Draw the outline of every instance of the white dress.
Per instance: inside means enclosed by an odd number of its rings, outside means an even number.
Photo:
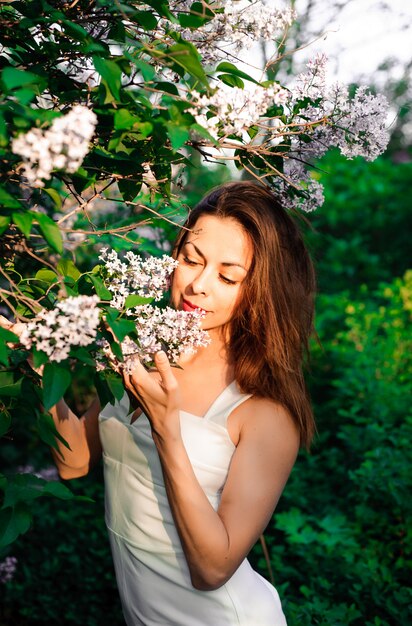
[[[99,419],[104,461],[106,522],[109,533],[119,591],[126,623],[132,626],[287,626],[276,589],[253,569],[246,558],[229,580],[217,590],[199,591],[192,586],[185,557],[168,502],[160,462],[147,417],[143,414],[130,425],[129,401],[126,393],[121,402],[104,407]],[[213,507],[217,510],[235,447],[226,428],[226,421],[231,411],[250,396],[241,393],[234,381],[216,399],[203,418],[181,411],[180,419],[183,442],[198,480]]]

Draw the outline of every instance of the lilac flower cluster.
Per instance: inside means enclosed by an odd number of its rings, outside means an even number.
[[[322,205],[324,200],[322,183],[311,177],[305,166],[313,159],[321,157],[332,147],[337,147],[346,158],[361,156],[368,160],[373,160],[384,151],[389,140],[389,134],[386,127],[388,103],[382,95],[375,96],[367,92],[366,87],[359,87],[354,96],[350,98],[347,86],[337,83],[329,85],[326,79],[327,56],[320,54],[308,62],[307,71],[299,75],[295,84],[291,90],[291,97],[285,107],[285,112],[289,119],[285,131],[292,129],[290,149],[284,159],[284,174],[286,179],[279,177],[273,184],[288,208],[298,208],[305,211],[311,211]],[[305,100],[305,107],[299,106]],[[297,109],[299,113],[292,113]]]
[[[10,557],[6,557],[0,564],[0,583],[4,584],[11,581],[13,579],[15,572],[17,568],[17,563],[18,561],[16,557],[12,556]]]
[[[34,466],[30,465],[25,465],[16,467],[16,472],[20,474],[32,474],[37,477],[43,479],[47,481],[59,481],[59,476],[58,471],[56,466],[48,466],[44,468],[38,469],[40,470],[35,470]]]
[[[151,257],[144,259],[130,251],[125,254],[124,261],[121,261],[114,249],[109,252],[107,248],[102,248],[99,259],[104,260],[103,273],[108,289],[114,294],[110,305],[121,310],[128,295],[135,294],[144,297],[160,300],[164,293],[168,288],[170,276],[178,264],[176,260],[165,254],[161,258]],[[129,316],[132,311],[128,311]]]
[[[368,93],[365,86],[358,87],[353,99],[349,97],[348,86],[338,83],[328,85],[326,81],[326,71],[327,57],[322,53],[307,63],[307,72],[299,75],[296,86],[292,90],[292,97],[289,108],[308,97],[313,103],[300,110],[298,116],[294,121],[302,125],[302,132],[311,137],[311,143],[304,143],[298,134],[294,148],[305,152],[306,157],[322,156],[331,147],[338,147],[347,158],[361,156],[368,160],[373,160],[384,151],[389,140],[389,134],[386,127],[386,120],[388,109],[388,102],[383,95],[376,96]]]
[[[28,323],[24,328],[19,341],[28,349],[34,346],[38,350],[47,354],[50,361],[59,362],[68,358],[71,346],[88,346],[95,340],[98,326],[100,321],[100,309],[96,307],[99,300],[99,296],[79,296],[68,298],[57,303],[53,310],[42,310],[34,321]]]
[[[220,127],[225,134],[233,134],[240,135],[251,126],[255,124],[271,105],[285,103],[289,97],[286,90],[277,85],[266,88],[256,85],[252,92],[236,87],[231,88],[224,86],[220,87],[212,96],[201,95],[193,89],[192,94],[192,107],[189,111],[196,117],[196,121],[210,132],[214,137]],[[206,108],[214,112],[214,117],[207,117],[203,112]]]
[[[75,172],[80,166],[89,150],[89,143],[93,135],[97,121],[95,113],[83,105],[76,105],[69,113],[54,120],[50,128],[46,131],[37,128],[33,128],[25,134],[22,134],[12,140],[12,151],[22,157],[24,173],[29,183],[36,187],[44,187],[43,179],[50,179],[53,170],[64,170],[70,173]]]
[[[208,64],[213,64],[227,57],[228,53],[239,52],[244,49],[248,49],[261,40],[272,41],[296,19],[296,12],[291,9],[265,5],[262,0],[221,0],[213,3],[211,7],[215,12],[214,17],[202,27],[193,31],[187,28],[180,29],[183,36],[186,40],[194,43],[201,54],[204,62]],[[192,3],[185,0],[170,0],[170,7],[175,12],[188,11]]]
[[[182,353],[194,353],[197,348],[206,346],[211,342],[207,332],[201,329],[201,322],[205,314],[200,309],[192,312],[179,311],[168,307],[161,309],[148,305],[133,308],[133,317],[136,322],[136,329],[138,340],[134,341],[128,337],[122,342],[122,351],[124,358],[124,364],[120,363],[111,352],[109,345],[106,341],[101,342],[100,369],[105,369],[105,362],[118,371],[123,368],[129,374],[132,370],[137,359],[147,364],[152,364],[154,354],[161,350],[165,351],[172,364],[176,364]]]

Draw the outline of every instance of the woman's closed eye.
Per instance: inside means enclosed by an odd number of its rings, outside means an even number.
[[[232,280],[225,276],[220,274],[219,277],[224,283],[231,285],[235,285],[239,281]],[[183,256],[183,259],[184,263],[190,266],[194,266],[199,264],[198,262],[188,258],[187,256]]]
[[[237,281],[232,280],[222,275],[219,275],[220,279],[227,284],[233,285],[237,284]]]
[[[197,262],[190,259],[186,256],[185,257],[184,255],[183,260],[186,264],[191,265],[193,266],[198,264]]]

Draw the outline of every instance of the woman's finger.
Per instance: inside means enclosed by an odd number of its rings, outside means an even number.
[[[162,385],[166,390],[172,391],[177,388],[177,381],[174,375],[169,361],[165,352],[161,351],[155,354],[154,359],[155,364],[158,371],[160,373]]]
[[[11,330],[11,329],[13,326],[13,322],[11,322],[6,318],[4,316],[0,315],[0,327],[1,327],[7,330]]]
[[[146,369],[143,365],[138,359],[134,359],[132,364],[133,368],[129,376],[129,381],[133,388],[137,390],[143,384],[150,379],[150,377]]]

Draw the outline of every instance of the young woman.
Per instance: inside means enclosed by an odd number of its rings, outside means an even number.
[[[106,519],[125,618],[128,626],[281,626],[286,624],[276,589],[252,569],[245,557],[268,524],[295,461],[300,444],[308,447],[315,427],[302,373],[302,362],[312,328],[315,284],[313,267],[296,224],[267,188],[251,182],[228,183],[211,192],[191,213],[178,238],[174,253],[179,262],[172,279],[171,296],[174,307],[189,311],[199,308],[206,312],[202,325],[209,332],[211,344],[192,355],[184,355],[179,362],[181,369],[172,368],[163,352],[155,356],[156,370],[148,372],[141,364],[125,380],[126,392],[121,402],[101,408],[97,400],[79,421],[62,400],[52,411],[59,432],[69,442],[72,452],[62,447],[64,459],[54,456],[62,478],[68,479],[84,475],[103,452],[106,492]]]

